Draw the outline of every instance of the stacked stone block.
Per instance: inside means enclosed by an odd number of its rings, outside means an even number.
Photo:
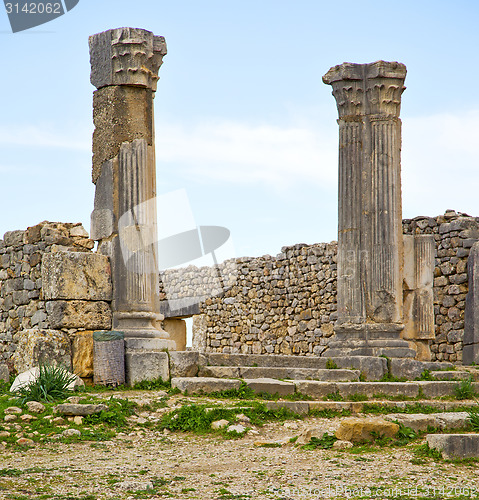
[[[59,223],[45,221],[24,231],[7,232],[0,242],[0,363],[6,363],[11,371],[20,371],[28,366],[32,358],[36,359],[44,354],[70,365],[76,337],[87,330],[111,328],[110,296],[104,295],[100,301],[93,298],[106,287],[102,283],[111,281],[104,274],[107,264],[96,268],[91,266],[91,259],[108,259],[91,253],[94,244],[81,224]],[[71,270],[89,270],[92,276],[98,275],[96,279],[87,279],[82,284],[77,273],[68,280],[68,273],[62,265],[66,261],[72,261]],[[63,295],[59,297],[55,289],[63,287]],[[80,296],[78,292],[82,285],[85,294]]]

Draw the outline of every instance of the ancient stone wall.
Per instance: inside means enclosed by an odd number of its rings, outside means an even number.
[[[468,291],[467,262],[470,249],[479,238],[479,218],[452,211],[448,211],[443,215],[434,218],[421,216],[413,219],[403,221],[403,233],[408,234],[432,234],[436,242],[436,252],[434,277],[434,298],[435,328],[436,336],[431,345],[432,360],[457,362],[462,360],[464,327],[465,298]]]
[[[301,244],[283,248],[281,253],[275,257],[243,258],[225,263],[234,273],[224,294],[204,300],[200,305],[200,314],[194,317],[193,336],[194,347],[202,347],[209,351],[234,353],[319,355],[325,348],[325,339],[333,334],[333,324],[336,319],[336,262],[337,244],[320,244],[311,245]],[[177,293],[172,296],[176,299],[187,298],[193,295],[188,283],[193,284],[199,298],[208,296],[208,292],[221,293],[217,274],[212,268],[190,268],[169,271],[163,274],[163,279],[168,282],[170,292],[176,286]],[[219,274],[228,277],[228,272],[222,268]],[[160,298],[165,299],[166,295],[164,289]]]
[[[105,290],[104,280],[110,282],[104,271],[105,264],[102,260],[99,267],[92,266],[92,260],[108,258],[91,253],[94,244],[81,224],[55,223],[45,221],[24,231],[7,232],[0,242],[0,363],[6,363],[11,371],[21,371],[39,356],[50,356],[70,366],[80,331],[111,328],[111,310],[108,302],[111,298],[111,290],[98,297]],[[91,279],[82,272],[86,269],[93,273],[104,274],[100,280]],[[79,274],[87,279],[79,279]]]
[[[236,259],[236,282],[223,295],[217,283],[216,274],[212,268],[189,268],[167,271],[164,277],[168,282],[170,295],[177,299],[186,300],[196,295],[196,300],[200,302],[198,315],[194,316],[193,329],[193,347],[215,352],[276,353],[303,355],[321,354],[325,349],[326,339],[332,335],[336,316],[337,244],[298,245],[283,248],[279,255]],[[403,221],[403,234],[433,234],[436,245],[434,292],[435,324],[436,338],[431,342],[432,360],[460,362],[462,357],[465,299],[468,288],[466,267],[470,246],[479,239],[479,218],[449,211],[438,217],[421,216]],[[212,291],[220,295],[203,300]],[[166,299],[165,289],[160,298]],[[228,275],[223,269],[220,274]]]

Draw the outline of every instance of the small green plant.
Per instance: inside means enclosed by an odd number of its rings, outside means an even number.
[[[472,377],[467,378],[469,379],[462,380],[455,386],[454,390],[456,399],[460,400],[469,399],[473,399],[475,395],[475,389],[474,391],[473,381]]]
[[[477,407],[472,410],[468,410],[470,425],[471,423],[471,427],[475,432],[479,432],[479,407],[478,409]]]
[[[232,389],[221,391],[212,392],[207,396],[220,399],[226,398],[229,399],[229,398],[234,399],[243,399],[241,400],[249,399],[253,399],[258,395],[242,380],[239,389]]]
[[[426,444],[419,445],[413,450],[415,455],[420,458],[431,458],[437,461],[442,460],[442,456],[441,452],[435,449],[431,448],[430,448],[428,443],[424,443]]]
[[[310,442],[302,446],[302,449],[309,450],[313,450],[318,448],[325,449],[331,449],[337,440],[337,439],[334,435],[328,434],[326,431],[321,438],[313,437],[311,438]]]
[[[40,365],[39,370],[39,374],[37,378],[26,385],[18,389],[17,393],[20,404],[24,404],[29,401],[55,401],[65,399],[71,391],[67,387],[76,380],[76,376],[70,373],[63,367],[51,365]]]
[[[127,418],[133,414],[136,404],[127,400],[110,398],[107,409],[95,414],[86,416],[84,418],[84,423],[92,425],[104,424],[104,427],[122,429],[128,426]]]
[[[400,423],[399,425],[399,429],[396,435],[396,446],[405,446],[414,440],[418,438],[418,434],[411,428],[407,427]]]
[[[335,392],[327,394],[324,399],[326,400],[335,401],[344,401],[344,399],[341,395],[338,389]]]
[[[338,365],[330,358],[328,358],[326,362],[326,369],[338,369]]]
[[[355,393],[348,396],[348,400],[353,402],[357,402],[366,401],[369,399],[365,394]]]
[[[423,371],[420,376],[416,378],[416,380],[423,381],[433,381],[437,379],[431,374],[430,370],[427,370],[427,369]]]
[[[132,389],[137,390],[165,390],[167,391],[171,389],[171,383],[168,381],[163,381],[161,377],[153,380],[146,380],[139,382],[135,383]]]

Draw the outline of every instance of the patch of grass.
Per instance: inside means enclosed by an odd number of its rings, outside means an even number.
[[[311,438],[310,442],[300,447],[305,450],[313,450],[318,448],[323,449],[331,449],[337,440],[337,439],[334,435],[328,434],[326,431],[321,438],[313,437]]]
[[[427,370],[427,369],[423,371],[420,376],[415,379],[415,380],[422,381],[434,381],[437,379],[431,374],[430,370]]]
[[[393,376],[389,373],[386,373],[380,380],[379,378],[379,382],[402,382],[406,381],[406,378],[400,378]]]
[[[366,395],[358,393],[355,393],[347,397],[348,401],[357,402],[366,401],[369,399]]]
[[[242,380],[239,389],[232,389],[221,391],[216,391],[208,394],[208,397],[216,398],[221,399],[239,399],[243,400],[250,399],[248,400],[254,399],[259,396]]]
[[[479,432],[479,409],[477,406],[476,408],[469,410],[468,410],[470,425],[471,423],[471,427],[475,432]]]
[[[462,380],[455,386],[454,390],[455,394],[455,398],[459,400],[469,399],[473,399],[476,394],[474,389],[472,376],[467,379]]]
[[[29,401],[56,401],[65,399],[71,392],[67,388],[72,382],[76,380],[76,376],[70,373],[64,368],[60,366],[46,365],[39,365],[39,375],[37,379],[22,387],[17,391],[18,399],[20,404],[24,404]]]
[[[328,358],[326,362],[326,369],[338,369],[338,365],[330,358]]]
[[[129,387],[129,389],[138,390],[163,390],[168,391],[171,389],[171,385],[170,381],[163,381],[161,377],[153,380],[145,380],[134,384],[133,387]]]
[[[441,452],[435,449],[429,447],[428,443],[424,443],[424,444],[416,446],[413,450],[413,453],[419,458],[431,458],[437,461],[438,461],[442,460],[442,456]]]
[[[128,420],[126,418],[134,414],[134,409],[137,405],[127,399],[116,399],[110,398],[107,404],[108,408],[98,413],[84,417],[83,422],[86,425],[96,425],[101,424],[110,429],[112,428],[121,429],[128,427]]]
[[[344,399],[341,395],[338,389],[336,392],[330,393],[325,396],[324,400],[337,401],[344,401]]]
[[[159,425],[160,431],[166,428],[172,431],[179,431],[201,433],[215,432],[211,429],[212,422],[224,419],[231,423],[236,422],[238,414],[242,413],[249,418],[252,425],[262,426],[265,422],[272,421],[283,421],[289,419],[300,419],[300,416],[284,408],[272,409],[267,409],[263,403],[255,402],[251,402],[249,407],[240,406],[233,408],[226,408],[218,406],[213,407],[206,405],[189,404],[163,415]],[[224,428],[221,432],[227,437],[238,437],[241,433],[228,432]]]

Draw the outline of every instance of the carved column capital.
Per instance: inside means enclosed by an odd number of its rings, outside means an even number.
[[[106,86],[119,85],[125,85],[149,88],[156,92],[159,69],[167,52],[166,43],[164,37],[155,35],[151,32],[143,29],[131,28],[119,28],[110,30],[90,36],[89,40],[91,71],[91,83],[98,89]]]
[[[339,116],[341,118],[369,115],[378,115],[399,117],[402,92],[405,90],[404,83],[406,75],[406,65],[396,62],[377,61],[373,63],[365,64],[344,63],[331,68],[323,77],[323,82],[333,87],[333,95],[336,99]]]

